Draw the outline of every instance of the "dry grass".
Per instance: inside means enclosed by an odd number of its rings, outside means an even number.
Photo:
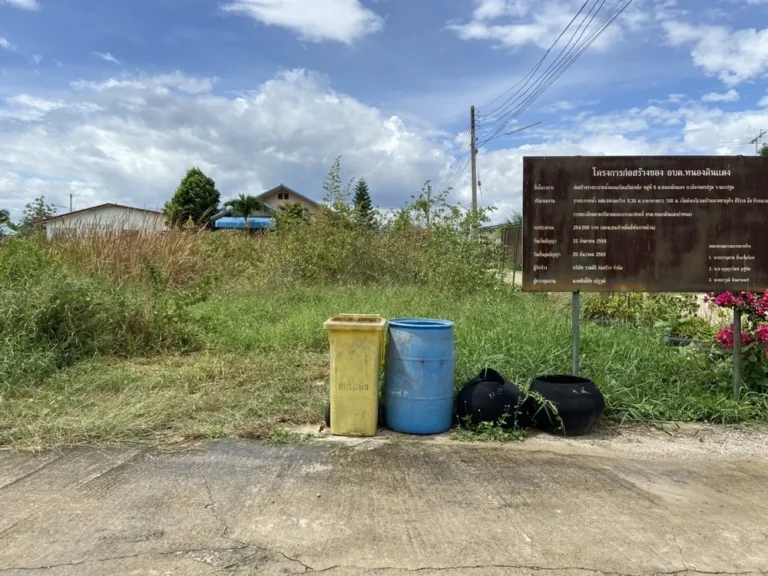
[[[118,285],[128,285],[143,282],[151,278],[153,274],[159,274],[169,288],[178,289],[191,284],[205,274],[211,268],[208,259],[209,233],[204,230],[187,230],[173,229],[163,233],[152,233],[132,232],[110,229],[100,234],[82,235],[60,235],[48,244],[49,249],[78,273],[98,276]]]
[[[149,439],[163,442],[235,436],[254,438],[267,437],[283,423],[304,424],[319,422],[327,393],[328,355],[293,353],[288,362],[285,355],[258,355],[207,354],[126,361],[91,361],[60,372],[34,394],[6,401],[4,415],[0,423],[0,444],[17,449],[46,449],[90,442],[105,443],[145,442]]]
[[[465,291],[503,283],[493,268],[499,261],[498,248],[479,242],[471,242],[449,226],[437,227],[430,233],[415,228],[378,233],[353,226],[331,213],[321,213],[310,223],[298,223],[275,234],[246,234],[240,231],[211,231],[204,229],[174,229],[161,233],[140,233],[112,229],[98,234],[75,234],[58,236],[43,245],[76,273],[103,278],[115,285],[124,286],[149,283],[173,290],[181,290],[197,283],[202,279],[233,281],[244,280],[255,287],[285,288],[301,284],[416,285]]]

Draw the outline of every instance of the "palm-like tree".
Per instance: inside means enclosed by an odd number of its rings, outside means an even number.
[[[245,229],[248,230],[249,226],[248,217],[254,212],[265,209],[265,203],[259,198],[253,196],[241,194],[238,198],[228,201],[224,205],[231,208],[233,213],[238,214],[245,218]]]
[[[522,212],[514,211],[511,216],[512,217],[507,218],[507,224],[513,226],[522,226],[523,220]]]
[[[10,219],[10,213],[9,211],[4,209],[0,209],[0,224],[10,224],[11,220]]]

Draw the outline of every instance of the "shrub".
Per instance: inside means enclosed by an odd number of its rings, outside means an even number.
[[[701,323],[695,319],[698,305],[695,295],[685,294],[653,293],[632,293],[628,295],[621,293],[609,293],[607,294],[588,294],[584,300],[583,309],[584,318],[603,325],[618,324],[626,324],[646,328],[655,328],[663,331],[668,335],[681,335],[686,331],[701,332],[703,328]]]
[[[0,352],[0,393],[17,392],[24,387],[37,385],[56,370],[97,355],[122,357],[188,349],[194,344],[194,336],[187,326],[184,315],[188,297],[157,292],[148,294],[108,285],[96,278],[74,276],[63,264],[59,258],[29,241],[13,238],[0,249],[0,339],[4,342]]]
[[[768,328],[768,291],[762,294],[757,294],[750,292],[733,293],[727,291],[714,295],[709,292],[705,298],[719,308],[736,309],[740,311],[742,316],[742,325],[740,334],[742,369],[742,381],[747,388],[761,392],[768,391]],[[717,332],[716,341],[719,350],[733,352],[735,335],[733,323]],[[716,351],[710,358],[723,371],[728,371],[732,360],[730,355],[724,356]]]

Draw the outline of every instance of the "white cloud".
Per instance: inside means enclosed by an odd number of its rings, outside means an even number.
[[[768,73],[768,28],[760,30],[746,29],[733,31],[721,26],[700,26],[672,21],[663,23],[668,43],[674,46],[691,46],[691,54],[694,64],[703,69],[708,75],[717,77],[727,85],[732,86],[748,80],[757,79]]]
[[[213,80],[172,73],[157,76],[139,75],[76,82],[69,92],[17,94],[0,103],[0,199],[18,218],[25,204],[41,193],[56,204],[68,205],[68,193],[75,193],[80,207],[110,201],[151,208],[163,206],[188,168],[198,166],[215,179],[224,199],[243,193],[257,193],[282,182],[319,201],[323,195],[321,184],[335,156],[342,155],[343,178],[365,176],[371,187],[374,202],[384,208],[398,208],[430,178],[436,185],[452,173],[453,157],[467,134],[454,136],[426,130],[333,90],[324,76],[300,70],[285,71],[251,91],[226,96],[212,92]],[[497,205],[497,220],[520,208],[522,156],[569,154],[749,154],[753,150],[741,144],[754,137],[757,127],[768,126],[768,108],[730,112],[688,99],[598,114],[590,110],[562,111],[568,115],[503,140],[506,150],[480,149],[481,205]],[[471,197],[467,170],[448,183],[465,206]]]
[[[324,76],[299,70],[286,71],[252,91],[225,97],[201,89],[210,85],[210,79],[186,77],[178,73],[75,83],[71,92],[51,98],[43,94],[20,94],[0,105],[0,196],[17,217],[34,195],[43,193],[54,202],[65,205],[72,185],[94,191],[89,203],[113,201],[155,208],[167,200],[188,168],[198,166],[215,179],[224,199],[243,193],[257,193],[282,182],[319,201],[324,194],[320,186],[335,156],[342,155],[343,176],[366,176],[375,202],[384,207],[399,207],[429,178],[436,179],[449,164],[449,140],[408,127],[402,120],[333,90]]]
[[[40,64],[43,60],[44,59],[42,55],[37,54],[32,56],[32,61],[36,64]]]
[[[768,106],[768,95],[766,95],[758,102],[758,106],[764,107]]]
[[[6,50],[14,52],[17,50],[17,46],[13,44],[4,37],[0,37],[0,48],[2,48]]]
[[[691,101],[681,105],[651,106],[603,114],[582,113],[557,126],[537,130],[539,137],[535,142],[493,151],[481,149],[477,160],[482,187],[481,205],[495,205],[498,209],[493,216],[494,221],[499,222],[521,208],[522,188],[522,157],[536,155],[657,155],[680,154],[717,155],[750,154],[754,151],[753,145],[743,145],[756,135],[756,126],[768,126],[768,109],[746,110],[735,112],[727,112]],[[469,176],[465,174],[455,187],[466,204],[471,197]]]
[[[319,42],[324,41],[335,41],[349,44],[360,38],[379,31],[383,28],[383,19],[375,12],[364,6],[360,0],[228,0],[221,6],[224,11],[246,14],[257,21],[267,25],[283,27],[298,33],[303,40]]]
[[[7,4],[19,8],[29,10],[39,10],[39,4],[38,0],[0,0],[0,5]]]
[[[117,89],[150,90],[160,94],[168,94],[172,88],[187,94],[203,94],[208,93],[212,90],[217,78],[202,78],[187,76],[177,71],[173,73],[152,76],[142,75],[137,77],[127,74],[117,77],[113,77],[103,81],[88,81],[82,80],[73,82],[71,86],[76,90],[86,90],[100,92]]]
[[[735,102],[739,100],[740,96],[738,92],[734,89],[731,89],[724,93],[711,92],[702,96],[701,100],[704,102]]]
[[[590,107],[598,104],[600,102],[596,100],[585,101],[583,100],[561,100],[553,103],[540,109],[540,112],[545,113],[553,113],[571,111],[579,108]]]
[[[54,101],[25,94],[21,94],[5,99],[6,106],[0,109],[0,119],[7,118],[25,121],[29,121],[40,120],[50,112],[57,109],[63,108],[66,105],[60,101]]]
[[[447,28],[455,32],[459,38],[466,40],[487,40],[504,47],[521,47],[529,44],[547,49],[585,4],[579,0],[475,0],[475,9],[470,20],[466,22],[455,21],[448,23]],[[622,28],[632,30],[640,28],[653,19],[647,10],[632,5],[596,39],[590,49],[604,49],[622,38]],[[573,42],[584,41],[599,24],[604,14],[608,13],[609,7],[602,3],[594,3],[582,11],[557,45],[566,45],[574,33]],[[598,11],[588,12],[592,7],[597,7]]]
[[[98,57],[107,62],[112,62],[110,63],[118,64],[120,63],[118,59],[108,52],[104,53],[100,52],[93,52],[93,56],[94,55]]]

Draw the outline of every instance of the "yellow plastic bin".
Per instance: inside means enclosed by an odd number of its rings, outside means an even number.
[[[330,431],[332,435],[349,436],[374,436],[377,432],[379,400],[378,388],[380,373],[384,358],[383,353],[385,344],[387,320],[378,315],[343,314],[325,321],[324,327],[328,332],[330,345]]]

